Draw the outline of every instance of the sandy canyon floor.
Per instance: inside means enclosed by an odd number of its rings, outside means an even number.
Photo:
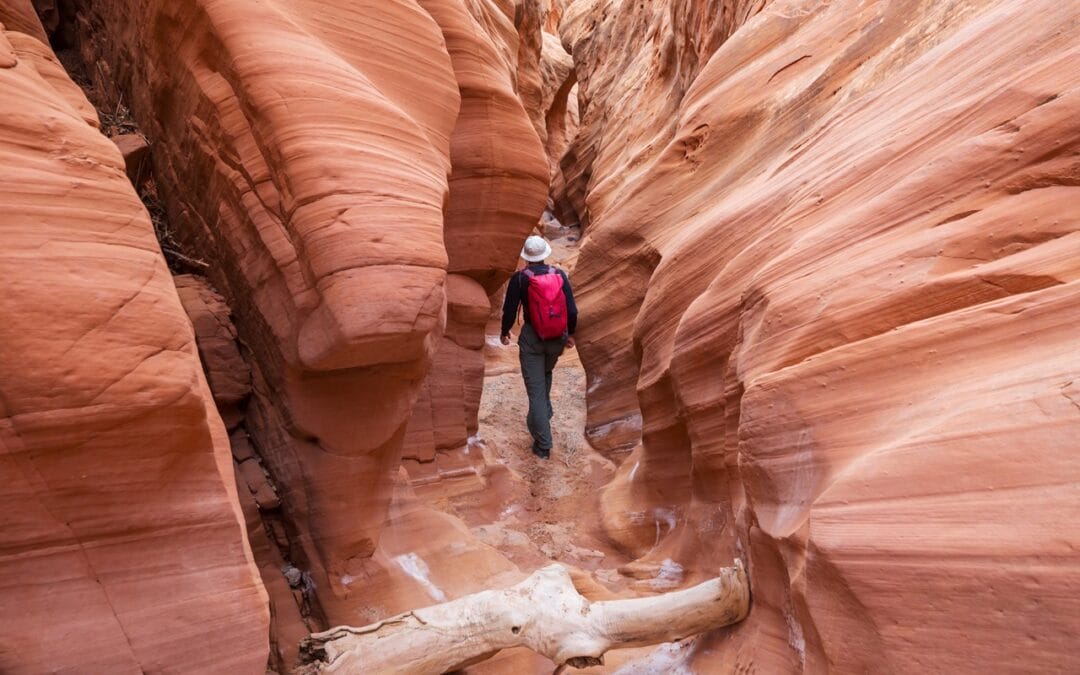
[[[525,425],[528,403],[519,368],[516,342],[504,347],[497,340],[498,325],[489,325],[486,353],[486,371],[477,435],[470,443],[470,452],[483,452],[486,465],[495,469],[491,489],[479,492],[466,490],[458,494],[443,487],[429,491],[418,489],[418,495],[431,506],[462,519],[480,540],[498,550],[526,574],[557,561],[584,572],[576,578],[583,593],[592,598],[639,595],[650,591],[619,570],[631,560],[608,540],[600,524],[600,495],[616,471],[616,464],[593,449],[584,436],[586,409],[586,376],[576,349],[564,352],[554,372],[552,399],[554,411],[552,430],[555,443],[550,460],[540,460],[531,453],[532,439]],[[604,666],[575,671],[585,673],[654,673],[679,672],[679,660],[693,648],[693,639],[683,643],[608,652]],[[524,649],[513,649],[462,671],[472,673],[551,672],[555,664]],[[576,235],[570,234],[553,240],[554,263],[572,274],[577,255]],[[493,500],[492,493],[502,493],[502,497]]]
[[[463,519],[481,540],[498,549],[526,573],[557,560],[593,572],[617,585],[617,568],[628,561],[601,534],[598,517],[600,488],[610,480],[617,466],[593,450],[584,437],[586,376],[576,351],[567,349],[555,369],[552,392],[554,448],[550,460],[540,460],[530,452],[532,441],[525,424],[528,404],[519,368],[516,342],[506,347],[498,343],[497,328],[489,330],[486,374],[479,418],[479,431],[470,448],[482,451],[489,466],[508,468],[511,497],[493,511],[488,495],[469,493],[453,497],[428,495],[429,504]],[[567,238],[555,239],[555,263],[572,274],[577,244]]]

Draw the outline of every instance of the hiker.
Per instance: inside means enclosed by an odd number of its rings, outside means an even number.
[[[574,348],[577,311],[570,283],[564,271],[544,263],[553,251],[544,237],[534,235],[527,238],[520,255],[529,265],[513,275],[509,282],[503,307],[501,343],[509,346],[511,337],[510,331],[516,321],[519,305],[523,305],[523,325],[518,338],[519,358],[529,402],[527,425],[534,440],[532,452],[542,459],[548,459],[553,444],[550,423],[553,413],[550,398],[553,370],[565,347]]]

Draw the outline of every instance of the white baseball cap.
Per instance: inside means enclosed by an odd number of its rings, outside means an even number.
[[[534,235],[527,238],[521,252],[521,257],[528,262],[540,262],[551,256],[552,250],[548,242],[542,236]]]

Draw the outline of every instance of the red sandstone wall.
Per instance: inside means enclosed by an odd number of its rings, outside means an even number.
[[[314,570],[320,601],[331,621],[351,619],[347,579],[363,574],[377,546],[404,449],[408,458],[430,462],[437,451],[461,448],[475,429],[482,371],[482,333],[491,294],[512,271],[521,239],[534,226],[546,196],[547,179],[543,148],[521,100],[539,91],[539,14],[508,1],[252,2],[139,2],[88,0],[77,3],[83,54],[94,67],[117,81],[153,143],[155,166],[179,240],[210,265],[207,274],[234,311],[241,340],[253,355],[254,397],[248,409],[248,426],[278,486],[301,547],[294,559]]]
[[[255,391],[249,424],[288,503],[312,565],[325,571],[322,588],[354,559],[372,554],[400,453],[404,425],[445,323],[446,256],[442,234],[442,208],[447,195],[448,148],[460,100],[437,24],[412,2],[384,2],[355,5],[260,3],[234,2],[80,2],[82,48],[93,68],[115,78],[153,144],[155,168],[178,238],[211,264],[206,273],[231,304],[243,340],[255,358]],[[408,36],[395,31],[398,25],[410,25]]]
[[[459,452],[476,430],[483,375],[484,326],[492,305],[487,297],[498,292],[515,268],[522,241],[534,227],[546,199],[548,180],[544,151],[522,99],[538,97],[539,25],[526,24],[527,10],[515,14],[513,2],[462,3],[458,0],[425,0],[421,4],[441,26],[461,94],[461,109],[451,138],[450,155],[452,167],[443,229],[450,273],[447,283],[448,321],[431,373],[422,389],[407,430],[404,455],[414,476],[424,480],[469,469],[469,462]]]
[[[209,396],[190,326],[155,238],[150,219],[125,175],[123,159],[115,146],[99,133],[96,113],[56,60],[27,1],[0,5],[0,308],[0,616],[0,672],[264,672],[267,658],[267,600],[243,533],[225,430]]]
[[[563,182],[557,185],[556,201],[565,203],[587,229],[609,204],[627,186],[647,186],[643,175],[649,164],[657,162],[675,134],[683,99],[700,72],[721,43],[765,4],[760,0],[682,0],[639,5],[621,0],[575,0],[566,7],[559,29],[564,45],[571,50],[575,59],[581,115],[580,130],[560,160]],[[638,372],[637,360],[627,357],[627,336],[616,334],[634,322],[641,293],[658,258],[650,241],[643,241],[624,211],[619,213],[619,235],[606,242],[611,260],[621,259],[632,251],[642,264],[621,266],[618,272],[605,275],[603,295],[593,294],[596,310],[588,309],[602,319],[592,322],[593,343],[582,355],[593,362],[618,363],[618,367],[591,369],[588,437],[595,447],[604,452],[625,453],[640,438],[641,420],[634,391]],[[663,219],[677,193],[668,189],[656,206],[632,215],[637,219]]]
[[[1080,425],[1077,319],[1080,315],[1080,83],[1077,6],[1049,1],[813,2],[793,0],[763,4],[575,2],[564,16],[563,37],[573,48],[587,112],[565,168],[580,167],[576,186],[588,224],[575,280],[583,319],[579,344],[589,375],[589,428],[595,443],[610,450],[635,446],[604,498],[608,532],[643,559],[628,569],[648,580],[676,563],[683,581],[700,578],[736,555],[750,558],[755,608],[746,624],[698,643],[686,661],[698,670],[962,672],[1067,670],[1080,611],[1076,566]],[[671,20],[677,12],[739,19],[729,24]]]

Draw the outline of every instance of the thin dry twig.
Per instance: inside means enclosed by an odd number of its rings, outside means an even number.
[[[208,268],[211,266],[207,262],[187,256],[175,250],[165,246],[162,246],[162,250],[166,255],[170,255],[186,263],[203,268]]]

